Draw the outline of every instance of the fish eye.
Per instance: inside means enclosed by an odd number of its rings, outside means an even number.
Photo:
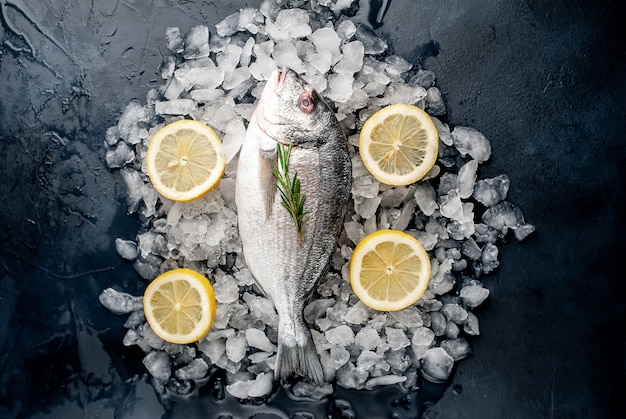
[[[299,107],[303,112],[309,113],[313,111],[315,105],[315,101],[313,96],[311,92],[305,91],[300,96],[298,101]]]

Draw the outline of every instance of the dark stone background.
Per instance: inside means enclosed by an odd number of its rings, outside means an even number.
[[[621,28],[626,20],[625,2],[606,0],[529,0],[523,1],[393,0],[378,32],[389,39],[395,52],[434,72],[448,106],[447,123],[475,127],[492,141],[492,160],[480,170],[483,177],[507,173],[511,180],[510,200],[522,208],[527,220],[537,226],[537,232],[522,244],[513,241],[500,249],[501,267],[485,281],[492,294],[479,313],[482,336],[472,340],[474,354],[461,362],[443,398],[425,413],[432,418],[610,418],[626,411],[626,315],[623,235],[625,230],[626,49]],[[112,285],[132,293],[142,293],[144,285],[130,266],[119,259],[112,244],[115,237],[134,238],[138,227],[136,218],[127,216],[119,177],[104,166],[102,145],[106,128],[114,124],[128,102],[135,98],[143,102],[148,89],[160,83],[155,72],[161,60],[166,26],[179,26],[183,32],[197,24],[212,25],[237,9],[247,5],[258,7],[260,1],[134,0],[103,2],[80,0],[0,0],[0,287],[0,417],[79,417],[94,418],[214,417],[229,410],[236,418],[261,413],[287,417],[298,411],[324,412],[324,407],[297,404],[280,395],[265,406],[240,406],[228,400],[213,404],[208,396],[178,404],[166,412],[143,377],[142,355],[121,345],[124,319],[107,312],[96,300],[102,289]],[[358,417],[372,417],[367,395],[341,395],[352,400]]]

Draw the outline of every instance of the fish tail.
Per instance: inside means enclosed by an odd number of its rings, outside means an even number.
[[[296,374],[305,377],[310,381],[320,386],[324,384],[324,377],[321,363],[314,344],[311,333],[305,322],[301,320],[300,324],[294,324],[294,334],[289,333],[284,335],[278,339],[278,345],[275,372],[276,376],[281,382],[285,382],[291,377]]]

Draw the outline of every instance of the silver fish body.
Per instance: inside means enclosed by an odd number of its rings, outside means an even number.
[[[333,112],[314,90],[292,70],[275,71],[268,81],[251,119],[239,158],[236,183],[236,197],[238,212],[238,226],[246,262],[257,283],[276,308],[279,317],[278,334],[278,347],[275,372],[277,378],[284,381],[296,373],[314,382],[321,384],[324,380],[321,366],[310,331],[304,320],[303,310],[308,297],[320,278],[326,274],[341,230],[351,187],[351,164],[345,137]],[[309,213],[300,238],[292,215],[282,206],[281,199],[272,170],[272,161],[276,161],[277,144],[292,145],[288,171],[290,178],[296,173],[301,182],[301,193],[306,195],[304,210]]]

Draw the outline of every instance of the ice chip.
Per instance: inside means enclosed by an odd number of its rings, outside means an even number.
[[[514,235],[517,240],[520,241],[524,240],[526,237],[535,231],[535,226],[531,224],[526,223],[521,225],[520,225],[515,229],[514,230]]]
[[[491,154],[491,146],[489,142],[483,134],[472,128],[459,126],[454,128],[454,129],[451,133],[454,145],[463,157],[468,154],[479,163],[482,163],[488,160]]]
[[[503,201],[487,209],[482,216],[482,221],[488,226],[496,230],[503,231],[507,228],[512,228],[514,229],[521,225],[525,224],[523,215],[520,209],[516,206],[506,201]]]
[[[459,195],[461,199],[468,199],[472,194],[474,190],[474,183],[476,179],[476,174],[478,167],[478,162],[474,160],[470,160],[462,166],[459,170],[457,180],[457,187],[459,191]]]
[[[239,288],[237,282],[233,276],[229,275],[225,275],[224,277],[216,281],[214,286],[215,298],[217,302],[225,304],[231,303],[237,301],[239,297]]]
[[[273,388],[273,376],[272,372],[264,373],[263,372],[258,374],[254,380],[246,380],[237,382],[226,386],[226,389],[230,394],[239,399],[258,398],[266,396],[270,394]]]
[[[167,383],[171,376],[171,361],[169,356],[166,352],[162,351],[151,351],[144,357],[143,362],[144,365],[150,374],[157,380],[162,383]]]
[[[342,346],[334,345],[330,349],[330,359],[332,363],[334,369],[337,370],[343,366],[347,362],[350,360],[350,352]]]
[[[490,273],[499,266],[499,262],[497,258],[498,256],[498,249],[495,245],[491,243],[487,243],[483,248],[481,259],[482,265],[482,269],[483,273]]]
[[[473,309],[477,307],[484,302],[487,298],[489,294],[489,290],[485,288],[478,281],[474,281],[468,285],[464,286],[461,290],[459,294],[461,298],[463,305],[469,309]]]
[[[304,67],[301,60],[298,55],[297,50],[294,44],[290,42],[280,42],[275,45],[273,52],[273,57],[276,64],[279,68],[287,67],[292,69],[298,73],[304,72]]]
[[[337,327],[326,331],[325,334],[327,341],[333,345],[346,346],[354,342],[354,333],[350,327],[346,325],[341,325]]]
[[[112,288],[108,288],[103,290],[99,297],[99,300],[101,304],[114,313],[119,314],[126,314],[143,309],[143,298],[130,295],[130,294],[117,291]]]
[[[155,102],[155,112],[159,115],[188,115],[196,108],[197,104],[193,100],[189,99],[173,99],[175,100],[163,101],[159,101]]]
[[[422,358],[422,364],[421,368],[422,374],[425,379],[434,383],[441,383],[448,379],[452,370],[454,364],[454,360],[442,347],[437,347],[435,348],[431,348],[427,350]]]
[[[119,255],[123,258],[131,261],[137,258],[138,254],[138,249],[136,243],[130,240],[125,240],[120,238],[116,238],[115,243],[116,250]]]
[[[199,380],[207,376],[208,370],[208,365],[204,359],[200,358],[196,358],[190,363],[182,367],[175,371],[175,375],[177,379],[184,380]]]
[[[469,344],[466,339],[462,338],[457,339],[450,339],[442,341],[441,346],[452,358],[454,361],[458,361],[464,358],[469,354],[470,350]]]
[[[186,34],[184,44],[184,57],[187,59],[194,59],[202,57],[208,57],[210,52],[209,43],[209,31],[207,26],[199,25],[191,28]]]
[[[222,37],[227,37],[232,35],[238,32],[239,28],[240,16],[240,12],[238,11],[228,16],[221,21],[215,24],[215,28],[218,35]]]
[[[263,322],[263,324],[276,328],[278,324],[278,316],[274,307],[271,301],[264,297],[254,295],[246,292],[243,296],[244,301],[247,303],[252,315]]]
[[[331,74],[328,79],[328,90],[325,95],[330,99],[336,102],[345,102],[351,97],[353,88],[353,83],[354,79],[351,73],[344,73]]]
[[[429,114],[437,116],[446,114],[446,109],[443,97],[440,91],[437,87],[434,86],[427,89],[426,94],[426,110]]]
[[[403,330],[397,328],[387,327],[385,330],[385,334],[387,338],[387,342],[391,350],[397,350],[401,349],[410,345],[410,341],[406,336]]]
[[[181,53],[183,50],[183,43],[184,41],[179,28],[177,27],[168,27],[165,33],[166,41],[166,45],[168,49],[172,52],[177,53]]]
[[[467,312],[464,308],[457,304],[451,303],[447,304],[444,304],[441,310],[442,314],[449,320],[455,322],[453,323],[462,324],[467,318]]]
[[[239,362],[245,357],[247,346],[246,348],[247,341],[246,334],[242,332],[239,332],[227,338],[225,346],[226,354],[229,360],[235,363]]]
[[[368,391],[378,387],[383,386],[391,385],[405,382],[408,378],[406,376],[390,375],[386,375],[377,377],[370,379],[366,382],[365,387]]]
[[[392,75],[400,75],[408,71],[412,68],[412,64],[402,57],[397,55],[392,55],[385,58],[386,68],[385,66],[385,71]]]
[[[370,55],[378,55],[383,53],[387,50],[388,46],[387,42],[376,35],[372,30],[361,24],[357,24],[356,27],[355,37],[363,43],[364,47],[365,54]]]
[[[126,201],[129,215],[136,212],[142,199],[143,199],[142,190],[144,183],[140,173],[136,170],[126,167],[120,170],[120,173],[126,189]]]
[[[106,163],[109,168],[120,168],[129,163],[133,161],[135,157],[135,153],[133,149],[125,142],[121,140],[115,148],[107,151],[105,157]]]
[[[197,343],[199,350],[209,357],[210,361],[214,364],[225,354],[225,340],[222,338],[212,340],[202,339]]]
[[[441,197],[439,204],[440,211],[443,216],[457,221],[463,223],[465,220],[463,208],[463,204],[459,195],[459,190],[455,188],[456,189],[451,190],[448,194]]]
[[[355,344],[362,350],[368,350],[372,351],[376,349],[380,340],[379,333],[370,326],[366,326],[357,333],[355,337]]]
[[[510,185],[510,181],[507,175],[503,174],[493,178],[479,180],[474,187],[473,196],[477,201],[488,207],[490,207],[506,199]]]
[[[435,200],[436,198],[436,194],[434,189],[429,182],[422,181],[417,183],[414,195],[417,204],[421,211],[427,216],[432,215],[439,207]]]
[[[357,72],[363,67],[364,51],[364,47],[362,41],[352,41],[342,46],[342,56],[338,63],[334,67],[334,71],[338,73],[348,73],[352,74]]]
[[[349,19],[341,21],[337,26],[336,33],[342,41],[347,41],[351,39],[355,35],[356,31],[356,27],[353,21]]]
[[[247,342],[250,347],[256,348],[266,352],[276,352],[276,345],[272,344],[264,332],[258,329],[251,328],[246,330],[245,334]]]
[[[325,52],[330,54],[330,65],[333,65],[338,62],[341,56],[340,47],[340,40],[338,35],[332,28],[324,27],[313,32],[308,38],[314,45],[318,53],[318,54]]]

